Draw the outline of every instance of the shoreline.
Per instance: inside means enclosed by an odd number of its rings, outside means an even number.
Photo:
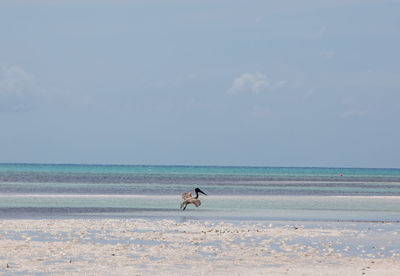
[[[0,271],[11,273],[56,273],[100,275],[148,275],[168,271],[167,275],[180,275],[184,272],[199,275],[211,273],[219,275],[233,274],[259,275],[272,274],[338,275],[339,271],[344,275],[364,274],[371,275],[396,275],[400,269],[400,244],[398,228],[395,223],[358,222],[260,221],[230,221],[194,220],[180,221],[168,219],[5,219],[0,221]]]
[[[34,221],[47,220],[53,221],[64,220],[133,220],[145,220],[152,221],[169,220],[178,222],[191,221],[199,222],[230,223],[234,224],[238,222],[253,223],[251,222],[264,223],[273,223],[277,224],[290,223],[303,223],[307,224],[326,223],[355,223],[378,224],[400,224],[400,220],[361,220],[353,219],[355,220],[325,219],[291,219],[269,218],[255,218],[251,217],[247,218],[241,217],[196,217],[195,214],[189,214],[186,216],[166,217],[144,215],[140,216],[120,215],[101,215],[64,215],[49,217],[6,217],[4,218],[0,217],[0,221],[19,221],[30,220]]]

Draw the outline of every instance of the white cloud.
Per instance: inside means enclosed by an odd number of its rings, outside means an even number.
[[[32,108],[35,104],[37,100],[38,95],[42,92],[36,83],[35,77],[27,72],[21,68],[17,66],[9,66],[0,64],[0,111],[15,111],[28,110]]]
[[[239,77],[234,80],[232,86],[228,92],[231,94],[236,94],[250,92],[254,93],[258,93],[268,91],[275,91],[279,89],[285,85],[286,81],[273,82],[265,75],[261,73],[250,73],[246,72]]]
[[[34,77],[26,72],[20,68],[15,66],[8,66],[0,65],[0,93],[3,94],[7,92],[8,91],[14,91],[14,92],[23,90],[25,88],[26,84],[33,81]]]
[[[342,118],[359,117],[363,117],[366,116],[370,112],[361,105],[357,103],[359,102],[350,95],[344,97],[341,101],[341,103],[344,107],[344,111],[338,115]]]

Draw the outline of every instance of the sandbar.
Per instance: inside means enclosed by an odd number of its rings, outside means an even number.
[[[392,275],[398,275],[400,268],[400,237],[398,223],[370,222],[319,222],[285,221],[231,221],[152,219],[8,219],[0,220],[0,274],[76,275],[181,275],[189,273],[193,275]]]

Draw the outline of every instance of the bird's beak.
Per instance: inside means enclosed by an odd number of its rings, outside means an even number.
[[[199,189],[198,192],[203,194],[206,195],[208,195]]]

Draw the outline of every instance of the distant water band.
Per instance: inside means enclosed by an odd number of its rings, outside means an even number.
[[[196,211],[195,216],[231,216],[275,218],[284,218],[290,216],[294,218],[320,218],[330,215],[332,219],[356,218],[400,220],[399,214],[400,182],[400,169],[321,168],[231,167],[195,166],[131,166],[109,165],[47,165],[25,164],[0,164],[0,217],[9,217],[39,214],[61,216],[71,214],[85,215],[98,213],[113,216],[117,214],[124,215],[131,214],[138,215],[173,216],[178,215],[175,210],[180,202],[180,195],[187,191],[193,191],[195,187],[200,187],[210,195],[203,199],[204,204]],[[349,216],[351,210],[353,215]]]

